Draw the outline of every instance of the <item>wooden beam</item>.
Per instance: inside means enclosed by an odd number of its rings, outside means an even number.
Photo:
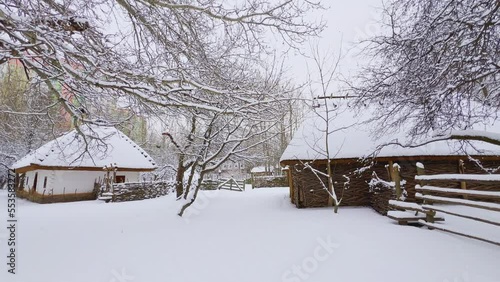
[[[474,182],[500,182],[500,174],[435,174],[433,175],[419,175],[415,176],[415,180],[434,181],[446,181],[459,182],[463,181]]]
[[[73,166],[75,167],[67,166],[45,166],[34,164],[30,164],[30,165],[23,167],[15,169],[15,173],[23,173],[28,171],[39,170],[59,170],[72,171],[70,170],[79,171],[100,171],[105,172],[102,167],[93,167]],[[122,168],[118,167],[117,171],[141,172],[148,172],[153,171],[157,168],[151,168],[153,169],[147,168]]]
[[[468,215],[464,213],[459,212],[450,210],[445,208],[428,205],[423,205],[422,208],[428,210],[432,210],[443,213],[461,217],[469,219],[486,223],[494,225],[500,226],[500,222],[481,218]]]
[[[482,209],[496,211],[500,212],[500,204],[475,201],[468,200],[462,199],[457,199],[435,196],[427,195],[423,195],[420,193],[416,193],[416,198],[422,199],[426,201],[427,202],[440,203],[453,204],[457,204]]]
[[[418,223],[419,223],[433,229],[435,229],[443,231],[462,236],[469,238],[478,240],[500,246],[500,242],[480,237],[473,235],[468,234],[449,228],[447,228],[440,224],[429,223],[423,220],[419,220]]]
[[[480,197],[484,199],[487,199],[492,200],[490,199],[500,200],[500,192],[496,191],[485,191],[467,190],[463,190],[455,188],[448,188],[432,186],[424,186],[416,185],[414,190],[421,192],[435,192],[445,194],[468,196]]]
[[[393,207],[406,210],[410,210],[425,213],[427,213],[427,211],[423,209],[420,205],[416,203],[404,202],[396,200],[389,200],[389,205]]]

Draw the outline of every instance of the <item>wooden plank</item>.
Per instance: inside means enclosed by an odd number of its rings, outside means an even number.
[[[388,217],[395,220],[400,220],[409,221],[413,220],[416,221],[419,219],[425,219],[425,214],[418,215],[414,215],[416,214],[412,212],[400,211],[388,211],[387,216]]]
[[[459,182],[463,181],[472,182],[500,182],[500,174],[437,174],[433,175],[416,175],[414,180],[423,181],[431,181],[435,180],[444,181],[442,180],[448,181]]]
[[[430,205],[423,205],[422,207],[427,210],[432,210],[443,213],[461,217],[469,219],[486,223],[494,225],[500,226],[500,222],[472,216],[457,211],[453,211],[442,207],[438,207]]]
[[[471,207],[478,208],[500,212],[500,204],[476,201],[461,199],[448,198],[444,197],[435,196],[427,195],[423,195],[420,193],[416,193],[415,197],[421,199],[422,199],[428,202],[439,203],[453,204],[457,204]]]
[[[493,240],[488,239],[473,235],[464,233],[453,229],[448,227],[444,227],[443,225],[439,224],[429,223],[423,220],[419,220],[418,223],[419,223],[430,228],[439,230],[443,231],[462,236],[469,238],[478,240],[500,246],[500,242]]]
[[[424,186],[416,185],[414,190],[421,192],[436,192],[446,194],[459,195],[463,195],[479,197],[486,199],[491,199],[500,200],[500,192],[494,191],[487,191],[467,190],[463,190],[455,188],[448,188],[433,186],[426,185]]]
[[[419,204],[413,203],[405,202],[394,200],[389,200],[389,204],[390,206],[402,209],[416,211],[426,213],[427,211],[423,209],[422,208]]]
[[[425,214],[419,215],[414,215],[416,214],[412,212],[402,211],[389,211],[386,216],[394,220],[408,222],[417,222],[421,219],[423,220],[427,219]],[[442,217],[435,217],[434,221],[443,221],[446,220]]]

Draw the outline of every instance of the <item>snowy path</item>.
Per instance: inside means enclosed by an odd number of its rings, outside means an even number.
[[[216,191],[207,193],[188,219],[176,217],[177,205],[171,197],[135,202],[106,204],[98,201],[62,204],[40,205],[19,200],[18,261],[18,275],[7,274],[5,262],[0,265],[0,281],[35,282],[128,282],[182,281],[206,282],[327,281],[389,281],[442,282],[446,281],[469,282],[496,282],[500,276],[500,248],[484,243],[436,231],[396,225],[389,219],[379,215],[369,208],[341,208],[337,216],[328,208],[298,210],[289,203],[286,188],[252,190],[247,192]],[[0,191],[0,223],[6,225],[6,191]],[[6,230],[4,226],[0,230],[0,252],[4,262],[7,249],[5,240]]]

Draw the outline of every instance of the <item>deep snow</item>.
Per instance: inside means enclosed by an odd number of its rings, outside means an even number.
[[[489,282],[498,281],[500,274],[500,247],[434,230],[399,225],[367,208],[341,208],[338,215],[328,208],[312,209],[297,209],[289,203],[288,189],[270,188],[244,192],[218,191],[202,192],[200,200],[187,218],[181,218],[174,214],[178,207],[172,196],[135,202],[107,203],[97,201],[40,205],[18,200],[18,272],[15,276],[6,272],[6,264],[2,263],[0,269],[0,281],[39,282],[97,282],[212,281],[216,282],[233,281],[350,281]],[[6,226],[6,191],[0,191],[0,223]],[[0,252],[5,263],[6,243],[6,228],[0,228]]]

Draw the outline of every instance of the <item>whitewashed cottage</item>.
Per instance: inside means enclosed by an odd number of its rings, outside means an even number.
[[[115,183],[128,182],[138,182],[142,172],[153,171],[156,167],[154,160],[140,147],[124,134],[113,126],[94,124],[84,124],[79,127],[84,135],[80,134],[75,130],[66,133],[58,138],[47,143],[14,163],[12,167],[15,171],[17,183],[17,196],[41,203],[86,200],[95,199],[96,195],[95,185],[112,176]]]

